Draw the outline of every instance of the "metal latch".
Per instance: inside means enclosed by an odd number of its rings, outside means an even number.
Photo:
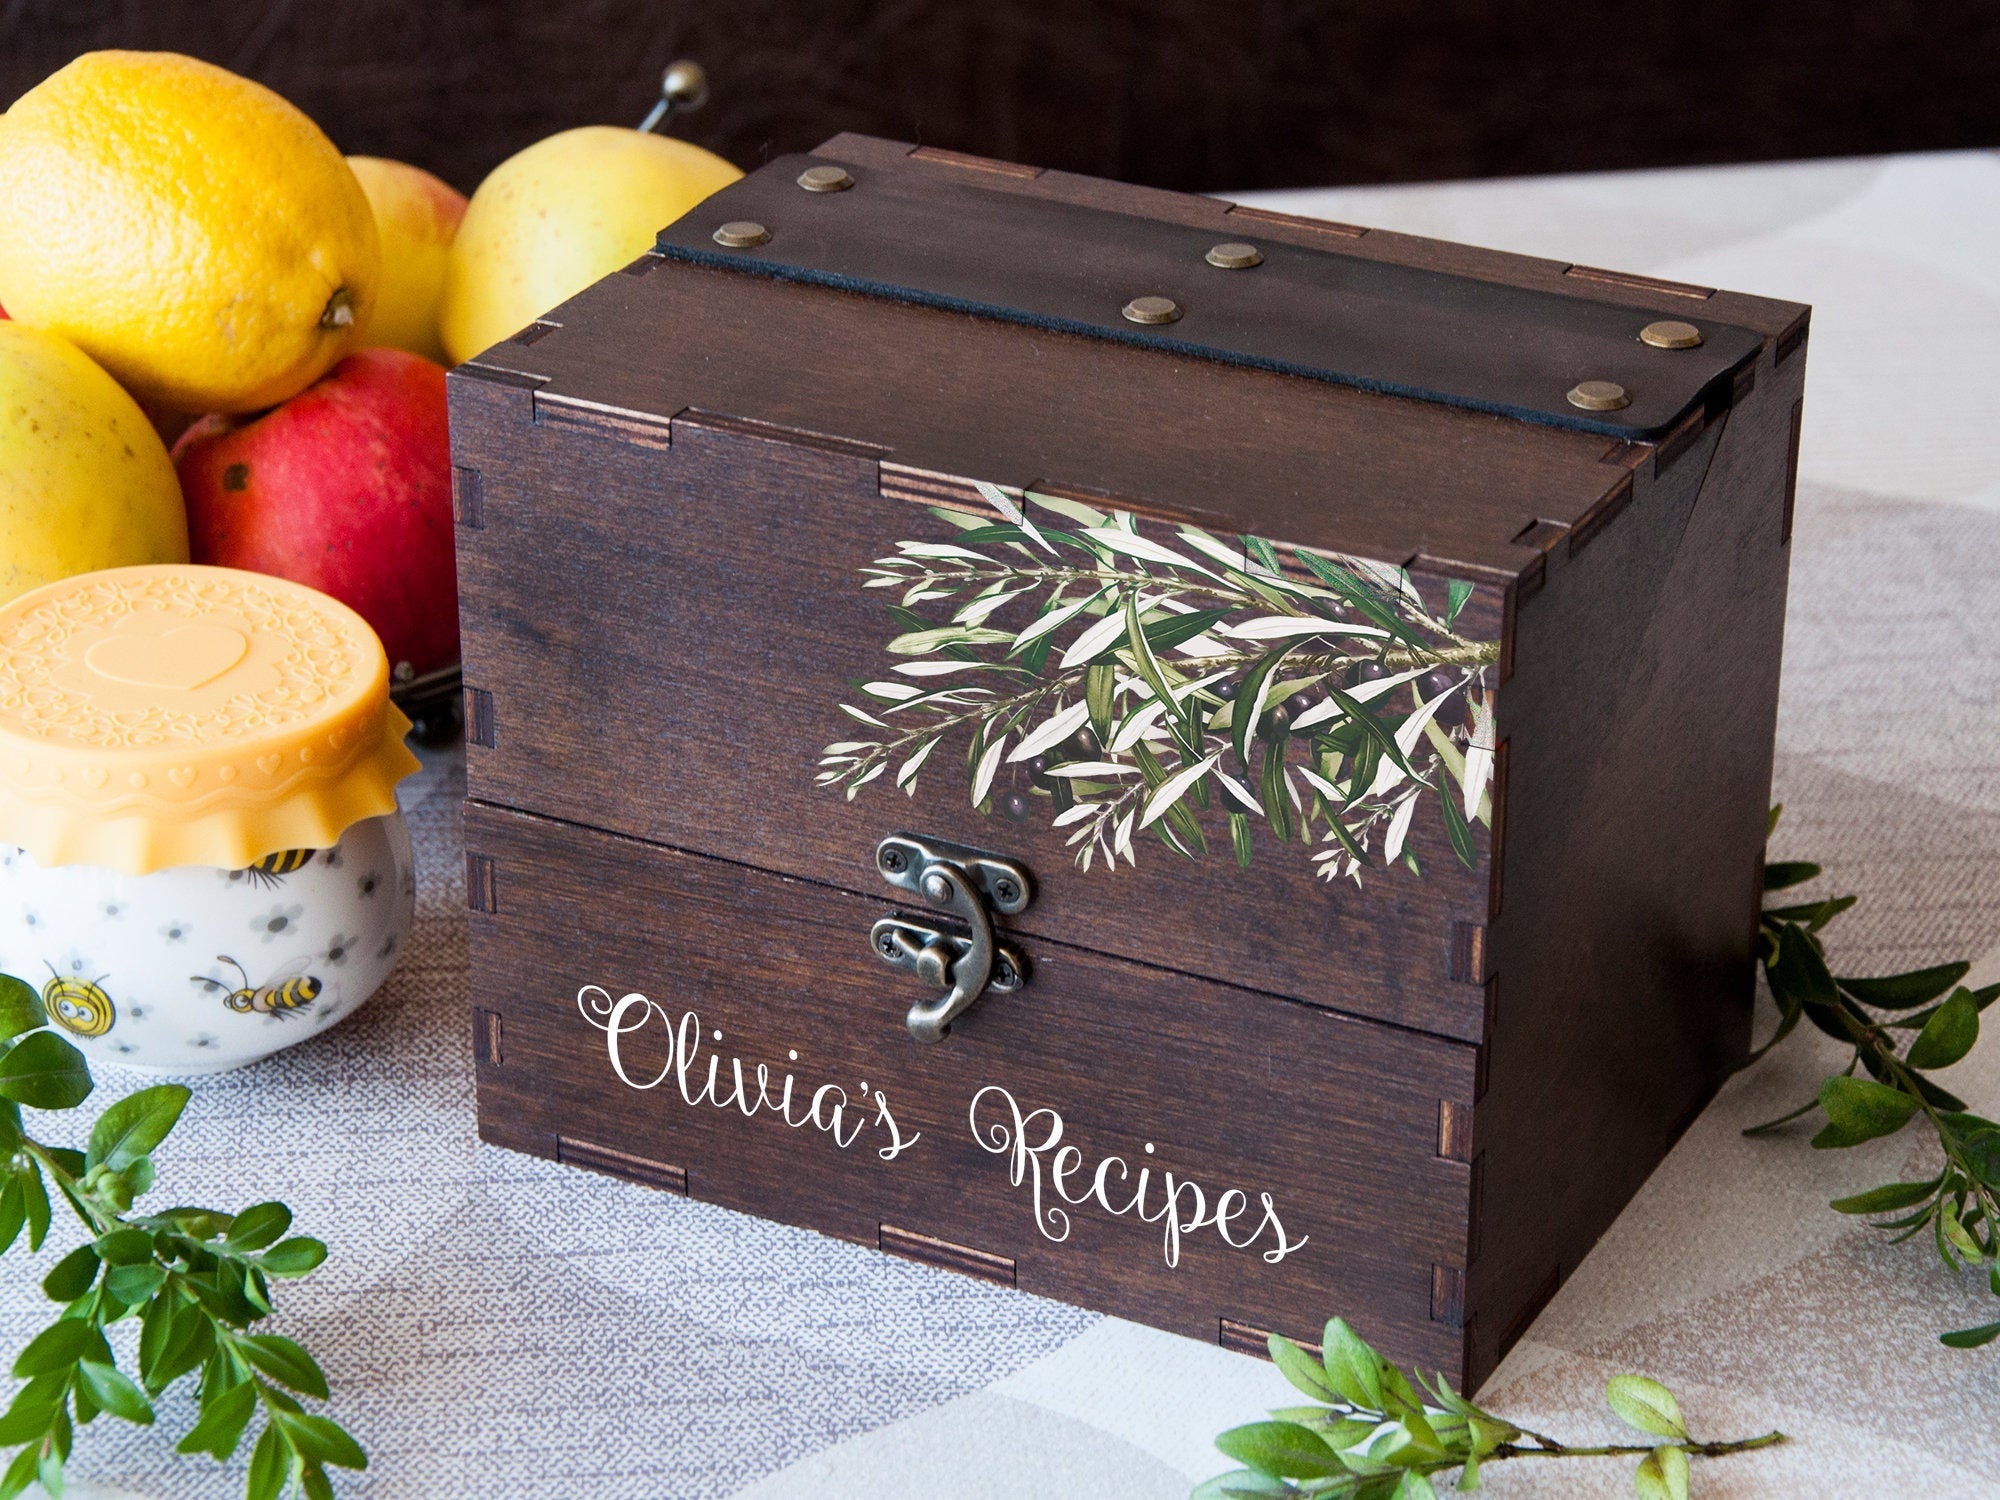
[[[910,1007],[905,1024],[913,1037],[922,1042],[942,1041],[952,1021],[988,989],[1004,992],[1019,990],[1026,982],[1029,968],[1019,948],[995,934],[988,909],[1011,915],[1022,911],[1032,898],[1032,882],[1025,868],[1014,861],[950,843],[898,832],[882,840],[875,852],[876,868],[892,886],[919,896],[965,924],[962,930],[897,911],[874,923],[870,943],[883,961],[916,974],[925,984],[945,990],[943,994],[919,1000]]]

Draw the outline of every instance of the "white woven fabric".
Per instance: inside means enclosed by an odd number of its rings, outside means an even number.
[[[343,1495],[585,1500],[601,1497],[1021,1497],[1029,1494],[1171,1500],[1222,1466],[1208,1439],[1289,1396],[1269,1365],[673,1197],[484,1147],[474,1140],[455,758],[434,759],[409,794],[421,875],[419,928],[392,988],[342,1027],[266,1064],[205,1083],[160,1165],[172,1197],[229,1205],[282,1195],[334,1254],[311,1281],[283,1289],[278,1325],[319,1352],[335,1385],[335,1406],[374,1458]],[[1812,301],[1814,320],[1777,782],[1789,810],[1777,852],[1822,859],[1865,903],[1836,928],[1839,959],[1881,968],[1976,955],[1980,979],[2000,978],[2000,654],[1993,651],[2000,549],[2000,156],[1964,155],[1261,197],[1263,205]],[[1797,1442],[1696,1468],[1706,1497],[1895,1493],[1998,1495],[2000,1354],[1944,1351],[1932,1331],[1992,1316],[1990,1298],[1916,1246],[1890,1247],[1824,1205],[1924,1159],[1915,1134],[1836,1154],[1737,1132],[1810,1093],[1832,1050],[1806,1038],[1723,1092],[1485,1388],[1490,1404],[1580,1441],[1615,1436],[1599,1395],[1605,1375],[1634,1368],[1672,1383],[1699,1434],[1727,1437],[1783,1427]],[[240,1493],[241,1472],[171,1455],[191,1410],[170,1401],[157,1429],[98,1423],[79,1437],[73,1494],[189,1500]],[[1629,1495],[1629,1467],[1496,1464],[1486,1482],[1495,1497]],[[48,1310],[35,1286],[47,1254],[0,1260],[0,1343],[16,1348]],[[2000,1107],[2000,1041],[1990,1041],[1948,1080],[1979,1108]]]

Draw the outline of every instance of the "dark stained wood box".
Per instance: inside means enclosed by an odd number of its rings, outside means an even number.
[[[480,1129],[484,1138],[1241,1348],[1345,1314],[1388,1353],[1478,1386],[1746,1051],[1808,314],[1803,307],[845,136],[768,166],[691,212],[648,254],[451,375],[470,790],[466,817]],[[971,1004],[940,1026],[946,987]]]

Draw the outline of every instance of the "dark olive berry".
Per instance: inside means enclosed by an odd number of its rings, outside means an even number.
[[[1351,668],[1348,674],[1348,686],[1354,686],[1383,678],[1389,674],[1388,668],[1379,661],[1364,661]]]
[[[1101,741],[1091,728],[1085,727],[1077,732],[1070,742],[1071,747],[1079,758],[1094,759],[1101,753]]]
[[[1238,695],[1241,685],[1239,681],[1231,679],[1214,686],[1213,691],[1222,702],[1233,702]]]
[[[1264,715],[1259,728],[1266,739],[1277,739],[1288,731],[1292,720],[1292,711],[1288,705],[1279,705],[1269,709]]]
[[[1001,795],[997,800],[998,809],[1008,818],[1017,822],[1025,821],[1030,815],[1032,809],[1030,799],[1024,794],[1016,790],[1009,790]]]
[[[1459,685],[1460,679],[1459,675],[1442,668],[1436,668],[1418,677],[1416,685],[1425,702],[1450,691]]]

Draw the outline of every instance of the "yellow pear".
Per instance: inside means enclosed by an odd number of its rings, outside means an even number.
[[[447,359],[438,332],[438,316],[450,246],[467,208],[467,198],[433,175],[409,164],[375,157],[352,156],[347,159],[372,208],[382,248],[382,268],[374,314],[362,334],[365,344],[398,348],[441,363]]]
[[[618,127],[588,126],[565,131],[529,146],[494,169],[475,191],[453,243],[447,266],[440,322],[444,347],[451,361],[461,361],[519,331],[554,306],[639,256],[653,244],[657,231],[742,174],[723,159],[685,141]]]
[[[68,341],[52,333],[0,320],[0,604],[40,584],[105,567],[188,561],[188,532],[180,487],[165,447],[141,408],[108,374]]]

